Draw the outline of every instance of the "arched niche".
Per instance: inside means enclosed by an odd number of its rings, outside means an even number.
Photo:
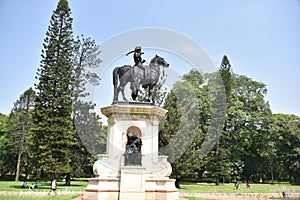
[[[132,126],[127,129],[126,140],[125,159],[125,166],[131,166],[142,165],[141,162],[141,146],[142,148],[141,132],[139,128],[135,126]]]
[[[142,134],[140,129],[138,127],[134,126],[130,126],[127,130],[127,134],[125,135],[129,136],[127,135],[132,135],[133,133],[137,133],[138,134],[138,138],[141,139]]]

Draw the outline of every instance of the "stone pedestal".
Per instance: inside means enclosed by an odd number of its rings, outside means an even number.
[[[169,178],[172,170],[170,163],[167,160],[167,156],[158,156],[158,125],[160,121],[165,115],[167,111],[161,108],[147,104],[136,104],[121,105],[117,104],[102,108],[101,110],[104,115],[108,117],[107,154],[102,154],[98,155],[98,159],[93,166],[93,170],[96,177],[88,179],[89,183],[84,192],[84,199],[98,200],[102,199],[111,200],[173,200],[179,199],[179,193],[175,186],[175,180]],[[133,133],[138,136],[142,143],[140,150],[141,160],[141,165],[137,166],[125,166],[125,159],[124,155],[129,134]]]
[[[127,166],[121,168],[120,187],[120,200],[141,200],[145,199],[145,168],[134,166]]]

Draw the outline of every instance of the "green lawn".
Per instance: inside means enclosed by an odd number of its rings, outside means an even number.
[[[206,199],[194,197],[183,197],[189,200],[212,200],[210,199]]]
[[[32,185],[34,182],[30,181],[26,183],[27,187],[25,188],[21,188],[21,182],[7,181],[0,181],[0,193],[1,191],[14,192],[27,192],[29,191],[28,187]],[[57,182],[57,191],[79,191],[77,192],[83,191],[86,186],[87,186],[88,182],[85,180],[80,181],[76,180],[77,181],[71,181],[71,186],[67,187],[68,186],[64,186],[64,182]],[[38,182],[38,188],[33,189],[32,191],[45,192],[46,190],[46,192],[50,191],[51,186],[51,182],[49,181],[45,182]]]
[[[237,194],[255,194],[276,193],[280,193],[284,191],[288,193],[300,193],[300,185],[296,186],[286,183],[280,183],[272,185],[273,184],[251,184],[251,188],[249,189],[246,188],[245,184],[240,184],[240,189],[236,190],[233,183],[216,186],[215,184],[205,183],[187,182],[183,182],[180,184],[181,188],[180,191],[186,199],[191,200],[207,200],[203,198],[193,197],[191,197],[184,194],[201,193],[216,193]],[[300,199],[294,199],[296,200],[300,200]]]
[[[37,200],[71,200],[78,196],[79,195],[58,195],[56,196],[42,196],[38,197],[28,196],[1,196],[0,199],[3,200],[34,200],[32,199]]]
[[[235,189],[234,185],[233,183],[216,186],[215,184],[203,183],[186,182],[182,182],[180,185],[181,187],[180,192],[189,193],[195,192],[204,193],[232,193],[236,194],[249,193],[279,193],[283,191],[296,193],[300,193],[300,186],[297,186],[291,185],[287,183],[280,183],[272,185],[270,184],[251,184],[251,188],[247,189],[244,183],[240,184],[240,189]]]
[[[278,183],[273,185],[269,184],[251,184],[251,188],[247,189],[244,183],[240,184],[240,189],[234,189],[234,183],[217,186],[214,184],[207,183],[187,182],[182,182],[180,191],[185,196],[190,196],[184,194],[191,193],[226,193],[241,194],[252,193],[256,194],[269,193],[280,193],[284,191],[288,193],[300,193],[300,186],[294,186],[287,183]],[[50,199],[65,200],[70,200],[83,193],[84,189],[88,184],[86,180],[77,180],[75,181],[71,181],[71,186],[69,187],[64,186],[64,182],[57,182],[57,191],[62,193],[66,192],[67,195],[47,196],[43,196],[37,197],[22,195],[24,196],[18,196],[19,193],[28,192],[30,191],[28,188],[24,189],[20,188],[21,182],[7,181],[0,181],[0,199],[3,200],[14,200],[12,199],[28,200],[32,199],[37,200],[46,200]],[[49,192],[51,187],[50,180],[46,182],[38,182],[38,188],[31,191],[44,192]],[[190,200],[204,200],[204,199],[193,197],[184,197]],[[29,186],[34,182],[30,181],[26,184]],[[13,192],[15,196],[10,196]],[[74,193],[68,193],[69,191]]]
[[[30,190],[27,188],[32,185],[32,181],[27,182],[27,187],[25,188],[20,188],[21,182],[7,181],[0,181],[0,199],[3,200],[58,200],[69,200],[73,199],[83,192],[88,183],[86,180],[78,180],[74,181],[71,181],[71,186],[68,187],[64,186],[64,182],[57,182],[57,191],[61,195],[37,196],[29,196],[25,195],[19,196],[21,194],[19,193],[37,192],[44,192],[48,193],[50,191],[51,185],[50,181],[44,182],[38,182],[38,188],[37,188]],[[61,194],[62,192],[63,194],[62,196]]]

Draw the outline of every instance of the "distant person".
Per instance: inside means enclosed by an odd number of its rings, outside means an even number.
[[[21,184],[21,188],[25,188],[26,186],[26,182],[24,180]]]
[[[246,188],[250,189],[250,182],[248,180],[246,183]]]
[[[29,188],[31,189],[38,188],[37,183],[32,183],[32,184]]]
[[[240,189],[240,186],[238,180],[235,185],[235,189]]]
[[[53,193],[56,195],[56,179],[53,179],[51,183],[51,190],[48,194],[49,196],[52,192]]]
[[[283,198],[287,197],[286,196],[286,194],[283,190],[282,193]]]

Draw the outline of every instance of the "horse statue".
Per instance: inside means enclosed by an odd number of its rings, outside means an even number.
[[[131,67],[130,65],[125,65],[121,67],[116,67],[113,71],[114,98],[113,103],[118,101],[119,92],[121,91],[124,101],[128,101],[125,96],[124,91],[126,84],[130,83],[131,94],[132,100],[136,100],[140,86],[142,85],[143,88],[147,88],[149,89],[147,102],[150,102],[151,97],[154,104],[154,100],[152,97],[153,90],[155,86],[158,82],[160,75],[160,66],[168,68],[169,64],[161,56],[156,55],[150,62],[148,66],[147,65],[139,66],[135,66]]]

